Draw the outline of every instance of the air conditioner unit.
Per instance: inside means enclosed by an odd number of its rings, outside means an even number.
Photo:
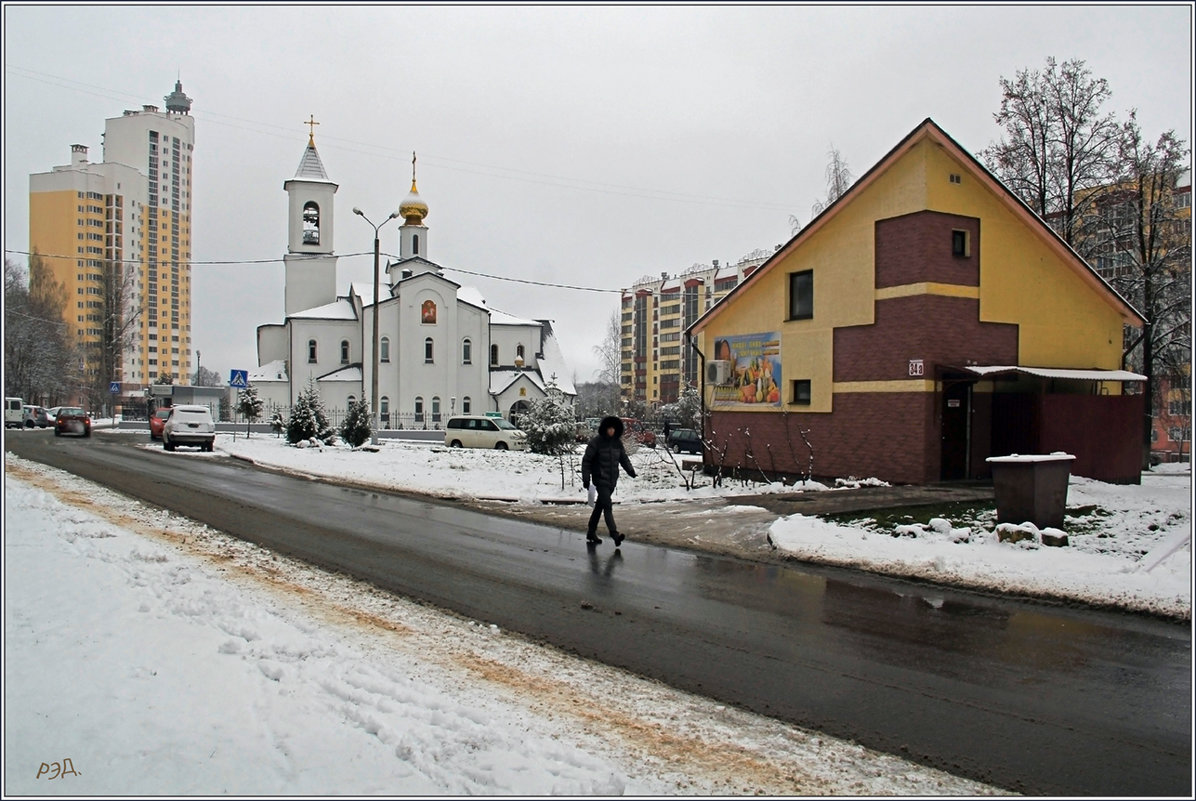
[[[706,363],[706,382],[715,385],[729,385],[732,380],[732,363],[728,360],[711,360]]]

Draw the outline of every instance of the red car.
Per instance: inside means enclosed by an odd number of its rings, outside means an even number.
[[[640,420],[632,418],[622,418],[625,430],[625,435],[637,442],[650,448],[655,448],[656,444],[656,437],[655,433],[646,427]]]
[[[162,434],[166,419],[170,416],[170,407],[158,408],[149,419],[150,435],[151,441],[162,440]]]
[[[60,436],[66,433],[78,434],[84,437],[91,437],[91,419],[81,407],[60,407],[54,421],[55,436]]]

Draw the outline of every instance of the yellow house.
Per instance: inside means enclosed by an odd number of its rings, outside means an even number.
[[[1137,482],[1141,459],[1142,376],[1122,370],[1123,325],[1142,326],[1143,318],[1047,226],[932,120],[926,119],[834,203],[686,331],[701,359],[708,467],[775,476],[874,477],[900,484],[989,477],[987,456],[1065,451],[1076,456],[1072,472],[1112,481]]]

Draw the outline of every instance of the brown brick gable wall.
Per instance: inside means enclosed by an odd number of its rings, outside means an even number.
[[[973,286],[979,286],[980,221],[975,218],[930,211],[924,211],[879,221],[875,222],[875,280],[877,289],[921,282],[931,282]],[[970,255],[965,257],[952,256],[952,230],[964,230],[968,233]]]

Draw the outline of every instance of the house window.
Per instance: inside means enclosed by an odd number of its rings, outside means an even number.
[[[380,362],[390,362],[390,344],[389,337],[383,336],[380,341]]]
[[[813,318],[813,270],[807,270],[789,274],[789,320]]]
[[[795,405],[809,405],[811,402],[811,380],[792,380],[792,399],[791,403]]]
[[[462,349],[462,360],[463,364],[472,364],[472,344],[470,339],[467,338],[463,340]]]
[[[462,404],[462,414],[471,414],[471,398],[468,396],[464,396]]]
[[[499,355],[498,344],[493,344],[490,349],[490,366],[497,366],[499,363]]]
[[[349,362],[350,349],[348,340],[342,340],[341,345],[341,364],[348,364]]]
[[[429,337],[425,339],[424,346],[424,352],[425,363],[432,363],[434,360],[433,338]]]
[[[317,363],[317,345],[316,340],[312,339],[308,341],[308,363]]]
[[[960,258],[969,258],[970,252],[968,232],[963,230],[952,230],[952,256]]]
[[[961,184],[961,174],[949,174],[949,178],[951,183],[957,184]]]

